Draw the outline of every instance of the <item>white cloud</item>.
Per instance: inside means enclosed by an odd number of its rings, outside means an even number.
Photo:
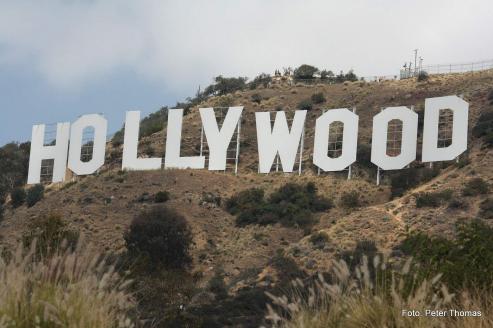
[[[385,0],[376,1],[278,0],[254,0],[242,1],[220,0],[198,1],[129,0],[85,1],[50,0],[8,1],[0,0],[0,65],[18,65],[37,70],[48,83],[61,88],[77,88],[122,69],[130,70],[169,89],[179,89],[209,82],[211,77],[219,74],[252,76],[263,71],[271,72],[276,68],[307,63],[334,70],[354,68],[358,75],[396,74],[401,64],[411,58],[411,50],[418,46],[427,63],[475,60],[493,58],[493,46],[490,41],[493,25],[491,1],[407,1]]]

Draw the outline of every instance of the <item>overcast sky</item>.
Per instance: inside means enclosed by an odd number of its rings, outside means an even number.
[[[360,76],[397,74],[403,63],[412,59],[412,49],[419,48],[425,64],[468,62],[493,58],[493,0],[431,1],[375,0],[371,1],[287,0],[199,0],[195,1],[137,0],[42,0],[0,0],[0,144],[13,140],[30,140],[31,124],[73,121],[83,113],[104,113],[113,132],[122,125],[126,110],[140,110],[146,114],[194,94],[198,86],[206,87],[216,75],[253,77],[262,72],[272,73],[274,69],[306,63],[335,71],[352,69]]]

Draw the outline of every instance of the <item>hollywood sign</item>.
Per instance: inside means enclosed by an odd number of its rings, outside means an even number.
[[[44,145],[45,125],[34,125],[32,129],[31,149],[29,167],[28,184],[40,183],[40,178],[42,161],[48,159],[53,160],[53,182],[60,182],[64,180],[67,167],[77,175],[88,175],[94,173],[104,164],[106,147],[107,121],[103,116],[96,114],[82,116],[73,123],[57,123],[56,140],[55,145]],[[422,162],[431,162],[453,160],[467,149],[468,114],[469,104],[458,96],[426,98],[423,133],[422,154]],[[396,170],[404,168],[416,159],[418,124],[418,115],[409,108],[402,106],[385,108],[373,118],[371,162],[383,170]],[[340,108],[327,111],[316,119],[313,150],[313,163],[323,171],[342,171],[356,161],[358,133],[358,115],[345,108]],[[272,126],[270,112],[255,112],[258,147],[259,173],[269,173],[277,156],[281,162],[283,172],[292,172],[302,139],[307,111],[296,110],[290,128],[284,111],[278,111]],[[199,108],[203,128],[209,149],[208,170],[225,170],[228,149],[235,131],[239,134],[241,118],[243,107],[229,107],[220,129],[213,108]],[[205,156],[184,157],[180,155],[183,114],[183,109],[170,109],[168,113],[164,168],[193,169],[205,169]],[[150,170],[161,169],[163,158],[138,158],[138,146],[140,115],[139,111],[126,112],[122,164],[122,170]],[[446,147],[438,147],[440,111],[446,109],[451,110],[453,114],[451,143]],[[398,120],[402,122],[401,148],[399,154],[392,156],[387,153],[388,126],[391,120]],[[335,122],[343,122],[343,136],[341,154],[336,159],[328,156],[330,125]],[[83,133],[86,128],[93,128],[92,158],[88,161],[81,161],[81,150],[83,146]],[[238,155],[239,147],[235,149]]]

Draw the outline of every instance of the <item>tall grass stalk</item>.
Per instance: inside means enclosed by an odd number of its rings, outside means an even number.
[[[14,254],[8,261],[0,258],[0,328],[65,327],[92,328],[97,327],[103,328],[110,327],[134,327],[127,314],[133,305],[132,299],[126,291],[129,281],[121,278],[112,266],[107,264],[105,258],[84,248],[79,244],[75,250],[60,251],[52,256],[41,260],[36,260],[35,251],[37,242],[33,242],[27,253],[24,248],[19,246]]]

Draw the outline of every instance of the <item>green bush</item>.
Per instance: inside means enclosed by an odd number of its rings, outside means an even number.
[[[314,74],[318,72],[318,68],[315,67],[310,65],[304,64],[294,70],[294,75],[295,79],[312,79],[314,78]]]
[[[161,206],[157,206],[141,213],[134,218],[124,235],[129,257],[139,259],[142,265],[152,270],[163,267],[169,269],[181,269],[187,267],[191,262],[191,257],[189,253],[192,242],[192,233],[190,228],[184,217],[173,210]]]
[[[393,198],[402,196],[406,191],[415,187],[423,183],[430,181],[440,173],[440,166],[434,166],[433,168],[429,168],[425,167],[419,168],[412,167],[407,169],[399,170],[398,172],[392,173],[390,178],[391,182],[391,195]]]
[[[442,281],[449,287],[455,290],[465,287],[474,289],[493,288],[493,246],[493,229],[479,220],[470,220],[469,222],[462,220],[457,223],[456,230],[456,237],[453,241],[440,236],[435,236],[431,237],[423,233],[418,233],[412,234],[405,239],[400,246],[400,249],[407,255],[413,256],[417,261],[421,263],[419,274],[420,276],[429,278],[439,273],[443,274]]]
[[[163,203],[169,200],[170,199],[170,195],[168,191],[158,191],[154,196],[154,202],[157,203]]]
[[[264,190],[257,188],[252,188],[240,192],[227,199],[225,206],[226,206],[226,209],[230,214],[235,215],[254,207],[259,203],[263,203],[264,199]]]
[[[67,249],[74,250],[77,244],[79,237],[78,232],[69,228],[67,223],[62,218],[59,214],[51,213],[49,215],[43,216],[37,218],[28,225],[27,229],[23,234],[22,238],[24,247],[30,247],[33,241],[36,240],[36,254],[38,258],[46,258],[61,250]]]
[[[420,82],[428,80],[429,76],[427,72],[425,71],[420,71],[418,75],[417,81]]]
[[[297,106],[298,109],[301,110],[311,110],[313,108],[313,104],[311,100],[310,99],[307,99],[300,101]]]
[[[235,77],[226,78],[220,75],[214,78],[214,84],[207,87],[204,91],[204,95],[208,96],[213,95],[220,95],[218,96],[229,94],[241,90],[245,89],[246,85],[247,77],[239,77],[235,78]]]
[[[26,203],[28,207],[32,207],[44,197],[44,186],[40,184],[38,184],[28,189],[26,197]]]
[[[489,191],[489,186],[487,182],[483,179],[478,177],[479,178],[474,178],[470,180],[467,182],[462,190],[462,195],[465,196],[475,196],[483,194],[487,194]]]
[[[256,93],[252,95],[251,98],[253,102],[260,104],[263,99],[263,98],[260,94]]]
[[[484,200],[480,203],[480,208],[479,217],[483,219],[493,219],[493,199],[489,198]]]
[[[425,207],[438,207],[444,204],[445,201],[450,201],[453,195],[453,190],[447,189],[442,191],[436,192],[424,192],[419,194],[416,198],[416,207],[420,208]]]
[[[313,183],[309,183],[305,185],[301,185],[293,183],[289,183],[282,186],[274,192],[265,200],[263,190],[254,188],[243,191],[231,197],[226,203],[226,208],[228,212],[236,216],[236,225],[243,226],[250,224],[257,224],[264,225],[273,224],[278,222],[285,226],[296,227],[306,227],[313,224],[313,217],[312,213],[326,210],[331,208],[333,204],[330,200],[317,195],[317,189]]]
[[[320,104],[325,102],[326,100],[326,99],[323,93],[321,92],[317,93],[312,94],[311,99],[311,101],[315,104]]]
[[[340,205],[345,208],[351,209],[352,208],[356,208],[360,206],[360,194],[356,191],[348,191],[350,192],[345,192],[341,195],[340,200]]]
[[[11,192],[11,203],[14,208],[16,208],[20,206],[25,203],[26,197],[26,191],[21,187],[15,187]]]

